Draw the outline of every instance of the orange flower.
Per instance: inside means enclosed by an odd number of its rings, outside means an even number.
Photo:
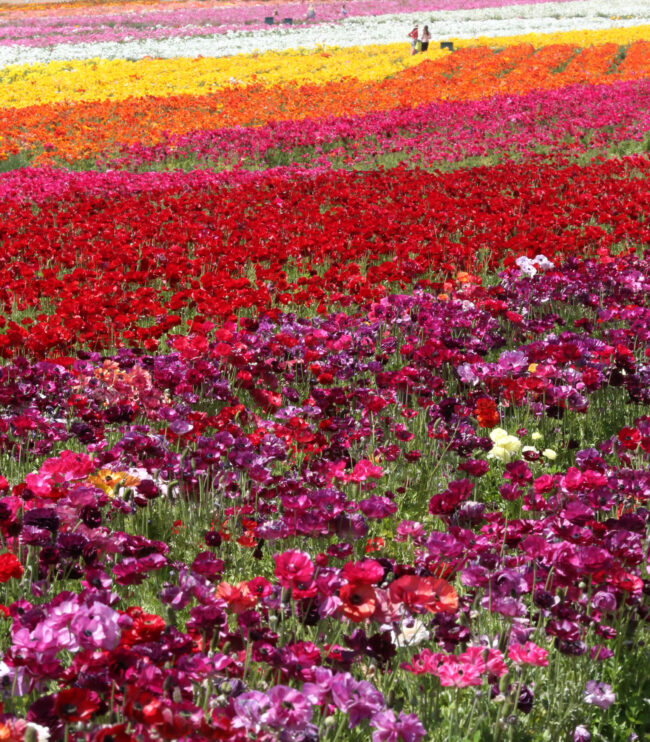
[[[358,623],[370,618],[374,614],[377,603],[376,593],[372,586],[362,584],[350,583],[340,588],[339,592],[339,596],[342,602],[342,610],[344,615],[353,622]]]
[[[383,538],[379,537],[373,537],[369,538],[365,547],[365,553],[370,553],[374,552],[379,551],[384,547],[384,542]]]
[[[257,596],[251,592],[249,585],[246,581],[242,581],[234,585],[222,581],[217,587],[216,593],[217,597],[226,601],[235,614],[239,614],[256,605],[257,601]]]
[[[641,40],[631,44],[623,61],[616,67],[619,48],[614,44],[600,44],[578,51],[573,44],[555,44],[535,50],[531,44],[521,44],[496,52],[488,47],[463,48],[438,60],[427,60],[385,79],[368,82],[351,78],[320,84],[249,85],[221,89],[207,95],[177,95],[164,98],[129,98],[124,100],[80,101],[35,105],[19,109],[5,108],[0,111],[0,134],[4,150],[9,154],[33,150],[40,152],[33,161],[38,165],[73,161],[105,154],[109,157],[120,146],[137,141],[144,146],[161,142],[163,130],[171,135],[225,127],[258,125],[274,121],[349,115],[417,106],[440,100],[477,100],[503,93],[522,94],[535,90],[552,90],[579,83],[602,84],[647,77],[650,72],[650,42]],[[61,123],[70,120],[77,122],[73,128]],[[85,135],[90,127],[93,131],[92,139]],[[259,105],[249,105],[254,98]]]
[[[412,613],[422,613],[426,611],[433,613],[442,612],[447,613],[455,613],[458,607],[458,596],[454,588],[446,580],[410,575],[405,575],[398,578],[391,583],[389,590],[390,598],[392,602],[405,605]]]
[[[491,398],[482,398],[477,401],[475,409],[475,414],[477,418],[479,426],[482,428],[492,428],[499,424],[500,419],[496,404]]]

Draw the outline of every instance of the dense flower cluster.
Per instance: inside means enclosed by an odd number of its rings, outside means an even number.
[[[564,87],[550,92],[536,92],[517,97],[502,95],[478,102],[447,102],[362,116],[277,123],[259,127],[241,127],[211,131],[198,131],[186,136],[175,136],[156,146],[144,147],[139,143],[124,147],[124,157],[108,161],[111,166],[132,169],[149,169],[163,163],[169,166],[191,159],[199,165],[242,167],[258,169],[280,162],[295,161],[302,165],[347,167],[374,162],[397,152],[403,161],[424,166],[462,161],[469,157],[508,157],[534,154],[542,150],[549,156],[583,154],[597,148],[609,148],[624,142],[645,142],[650,130],[649,79],[599,86],[585,85]]]
[[[219,30],[212,27],[181,25],[175,33],[172,29],[160,34],[152,33],[144,20],[146,34],[127,27],[126,33],[103,32],[90,41],[73,39],[69,33],[63,42],[49,37],[41,38],[39,47],[23,43],[16,45],[0,44],[0,66],[45,63],[57,60],[86,59],[96,57],[141,59],[145,57],[166,58],[208,56],[215,57],[300,48],[314,49],[322,45],[324,33],[332,46],[356,46],[360,39],[371,37],[381,44],[397,43],[404,40],[404,28],[419,22],[428,23],[434,38],[474,39],[488,37],[503,37],[526,34],[542,28],[550,33],[577,32],[582,29],[605,30],[611,34],[613,29],[632,27],[650,22],[650,10],[645,2],[637,0],[562,0],[542,2],[507,4],[501,2],[482,4],[470,3],[471,8],[457,2],[455,10],[436,10],[430,14],[421,9],[424,4],[417,3],[420,9],[415,12],[408,2],[405,8],[391,2],[392,8],[403,12],[374,15],[349,15],[346,3],[335,3],[332,9],[323,11],[322,23],[276,24],[260,27],[267,11],[257,5],[257,20],[252,29],[248,26]],[[302,17],[295,20],[306,20],[307,3],[295,6]],[[381,13],[382,8],[380,3],[376,9]]]
[[[27,16],[24,11],[7,9],[0,17],[0,45],[44,46],[66,43],[122,42],[137,39],[155,39],[202,36],[241,30],[251,31],[267,28],[264,19],[270,13],[267,5],[251,2],[166,2],[162,4],[157,0],[151,3],[122,3],[118,13],[111,3],[107,7],[87,6],[80,12],[76,4],[72,3],[48,9],[46,13],[37,14],[33,10]],[[531,3],[524,0],[438,0],[354,0],[344,3],[339,0],[317,0],[316,6],[307,2],[281,2],[273,6],[275,24],[289,17],[295,24],[340,21],[345,17],[361,17],[387,15],[399,13],[428,13],[433,12],[503,7],[511,5],[533,5],[550,0],[537,0]],[[554,0],[551,10],[556,10],[558,2],[568,2],[572,0]],[[311,4],[314,18],[308,17]]]
[[[647,78],[650,73],[649,29],[629,29],[624,39],[591,38],[591,46],[577,51],[577,38],[546,39],[540,49],[534,38],[515,37],[501,51],[478,47],[408,57],[405,46],[394,45],[321,50],[313,53],[289,52],[220,59],[69,62],[15,69],[0,95],[5,107],[0,112],[0,132],[4,154],[26,154],[39,164],[86,160],[108,155],[128,144],[139,146],[173,142],[182,151],[185,143],[176,144],[176,136],[193,132],[188,150],[201,155],[206,132],[218,128],[274,124],[257,135],[235,132],[223,154],[223,165],[236,161],[242,149],[278,139],[268,132],[286,127],[287,133],[278,143],[298,137],[288,119],[306,127],[298,140],[309,144],[312,130],[326,138],[349,131],[349,118],[336,123],[321,119],[421,107],[412,113],[401,111],[368,119],[372,130],[365,134],[380,137],[376,152],[390,153],[414,136],[424,155],[437,147],[437,159],[447,154],[446,135],[453,141],[468,141],[474,154],[496,149],[498,142],[521,151],[520,121],[539,122],[538,106],[549,105],[571,131],[623,124],[622,136],[626,136],[626,103],[635,88],[624,86],[601,92],[592,86]],[[454,106],[439,105],[441,100],[472,101],[500,95],[502,99],[480,105],[459,107],[467,115],[503,115],[499,108],[515,106],[512,141],[504,131],[500,136],[487,125],[478,125],[476,134],[464,133],[448,122]],[[573,87],[570,106],[565,95],[523,98],[518,104],[505,102],[513,95],[565,88],[579,84],[587,86],[581,94]],[[590,114],[608,94],[623,108],[605,118]],[[418,134],[427,121],[448,129],[442,136]],[[536,126],[533,141],[547,144]],[[642,96],[633,123],[644,113]],[[60,125],[68,119],[77,121],[74,127]],[[567,112],[558,112],[563,103],[569,106]],[[359,134],[368,126],[361,120]],[[154,106],[148,96],[158,97]]]
[[[26,718],[61,739],[64,727],[120,713],[118,723],[96,730],[94,740],[130,727],[143,739],[237,739],[289,730],[293,739],[314,739],[328,715],[340,710],[351,728],[367,723],[374,739],[421,740],[425,730],[415,715],[391,711],[381,691],[349,673],[360,656],[380,670],[401,656],[404,672],[439,678],[440,687],[493,686],[531,666],[548,667],[550,653],[608,660],[618,612],[648,617],[643,602],[650,445],[650,421],[644,416],[593,448],[576,452],[574,465],[549,470],[536,445],[539,435],[498,429],[488,410],[529,409],[538,428],[561,411],[584,415],[601,388],[622,389],[630,399],[648,405],[648,261],[630,257],[590,264],[575,260],[559,267],[540,257],[534,276],[524,259],[490,289],[466,283],[452,299],[417,293],[384,297],[359,316],[336,314],[310,320],[279,313],[227,324],[213,334],[207,323],[195,322],[190,336],[176,336],[171,355],[148,356],[124,350],[109,360],[86,353],[62,363],[17,361],[6,366],[0,388],[4,408],[2,448],[16,458],[50,456],[14,487],[3,480],[0,527],[7,550],[0,558],[2,582],[24,579],[23,564],[30,564],[31,594],[6,606],[13,638],[0,667],[14,695],[34,698]],[[163,511],[182,501],[201,503],[205,540],[177,559],[166,542],[131,533],[142,509]],[[459,472],[418,508],[412,497],[432,485],[426,466],[443,450]],[[129,606],[129,588],[164,574],[158,614]],[[391,521],[399,542],[414,550],[411,564],[377,544]],[[477,611],[507,618],[496,648],[477,623]],[[590,680],[584,701],[605,708],[615,699],[609,685]],[[536,695],[523,676],[510,695],[518,710],[529,713]],[[248,651],[267,682],[264,690],[246,687]],[[274,627],[298,620],[307,632],[301,640],[281,639]],[[235,569],[240,551],[249,552],[260,566],[244,579]],[[563,328],[562,304],[585,314],[574,323],[582,333]],[[221,689],[218,704],[204,707],[204,684]],[[81,587],[43,600],[59,579]],[[492,443],[511,452],[505,463],[489,463]],[[445,651],[403,652],[431,638]],[[504,472],[496,502],[489,472]],[[89,452],[54,451],[77,440]],[[290,546],[297,537],[314,546],[308,551]],[[339,637],[319,645],[318,636]]]
[[[71,345],[81,342],[96,350],[116,342],[152,349],[183,326],[210,328],[243,308],[269,309],[289,305],[313,307],[322,312],[334,301],[344,308],[383,298],[389,291],[419,286],[444,292],[455,285],[457,270],[477,271],[482,264],[494,265],[503,258],[511,264],[517,256],[595,254],[619,243],[648,241],[650,232],[644,214],[648,207],[648,160],[640,157],[606,161],[581,168],[530,163],[446,174],[401,170],[362,172],[280,171],[218,175],[210,172],[137,175],[83,173],[62,175],[51,171],[18,171],[2,179],[2,231],[7,246],[0,259],[1,300],[6,317],[0,331],[0,351],[4,357],[26,352],[38,356],[67,355]],[[448,275],[451,282],[431,279],[438,272]],[[346,254],[346,263],[335,262],[338,254]]]
[[[9,742],[251,742],[633,741],[649,736],[647,677],[650,613],[650,261],[648,124],[649,34],[647,4],[628,0],[548,2],[421,0],[255,2],[74,0],[68,4],[0,8],[0,60],[46,61],[3,68],[1,135],[0,218],[0,738]],[[413,21],[429,22],[434,38],[429,54],[408,55],[406,32]],[[442,33],[457,44],[454,53],[433,48]],[[496,35],[482,46],[458,36]],[[363,40],[400,42],[362,47]],[[543,24],[551,34],[527,33]]]

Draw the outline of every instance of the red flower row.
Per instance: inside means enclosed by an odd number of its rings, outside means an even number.
[[[79,344],[99,348],[115,344],[139,345],[151,350],[188,314],[190,330],[202,336],[237,310],[254,307],[261,311],[290,304],[318,306],[362,304],[382,297],[390,289],[403,290],[418,285],[444,291],[446,286],[432,277],[511,262],[519,255],[583,254],[609,250],[614,244],[650,241],[650,226],[642,219],[650,207],[649,162],[644,156],[596,163],[582,168],[528,163],[445,174],[403,170],[298,174],[294,171],[271,171],[251,177],[238,175],[218,180],[208,174],[175,175],[172,180],[153,173],[139,179],[138,191],[114,174],[68,174],[68,193],[38,197],[41,187],[52,181],[52,172],[25,171],[0,182],[0,214],[3,251],[0,257],[0,302],[6,316],[0,316],[0,354],[26,353],[39,357],[66,354]],[[12,187],[24,187],[19,196],[9,196]]]

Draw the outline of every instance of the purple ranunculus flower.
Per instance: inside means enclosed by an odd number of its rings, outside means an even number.
[[[518,372],[528,366],[528,360],[526,354],[520,351],[505,351],[499,356],[498,363],[499,368],[503,371]]]
[[[304,694],[288,686],[278,685],[268,690],[267,695],[270,702],[270,707],[265,713],[262,719],[265,724],[277,729],[303,729],[312,718],[313,708],[310,702]]]
[[[235,713],[232,725],[236,728],[244,728],[250,731],[258,731],[260,727],[262,715],[271,703],[267,695],[261,692],[252,690],[241,694],[234,699],[233,706]]]
[[[364,500],[359,503],[359,507],[365,516],[372,519],[382,519],[391,515],[397,511],[397,505],[387,497],[374,495]]]
[[[348,673],[341,673],[332,681],[331,692],[333,701],[337,708],[349,714],[350,720],[350,728],[357,726],[362,720],[371,716],[385,707],[385,702],[382,694],[370,683],[366,681],[357,681]]]
[[[586,688],[584,692],[585,697],[584,699],[586,703],[595,705],[604,710],[608,709],[616,699],[616,696],[609,684],[591,680],[586,682]]]

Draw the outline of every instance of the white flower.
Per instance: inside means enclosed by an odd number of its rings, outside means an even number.
[[[553,449],[547,448],[542,451],[542,455],[546,458],[551,461],[555,460],[557,458],[557,454]]]
[[[537,31],[553,32],[637,26],[650,22],[650,4],[626,0],[575,0],[561,3],[548,2],[496,7],[437,11],[433,14],[424,12],[348,17],[337,22],[297,26],[235,31],[210,35],[124,41],[105,41],[55,44],[46,48],[20,45],[0,45],[0,67],[15,64],[32,64],[58,60],[160,57],[218,57],[286,49],[314,49],[324,45],[344,47],[355,46],[370,38],[375,44],[406,43],[405,32],[416,23],[427,24],[434,39],[471,39],[526,34]]]
[[[535,264],[532,260],[525,256],[521,256],[516,259],[515,263],[522,273],[530,277],[534,277],[537,273],[537,269]]]
[[[494,458],[501,460],[502,462],[507,463],[511,460],[511,456],[509,452],[504,448],[500,446],[496,445],[488,452],[487,459]]]
[[[36,742],[47,742],[50,738],[50,732],[48,728],[32,722],[28,722],[25,730],[33,730],[36,735]]]
[[[399,633],[392,631],[391,634],[395,644],[399,647],[415,646],[428,640],[430,635],[422,621],[415,619],[404,620],[400,625],[400,629]]]
[[[536,431],[532,433],[531,438],[534,441],[538,441],[542,439],[542,434],[537,431]]]
[[[513,455],[520,451],[522,445],[520,439],[515,436],[511,435],[505,430],[501,428],[495,428],[490,432],[490,437],[494,444],[493,448],[487,454],[487,458],[495,458],[507,463],[512,459]]]
[[[521,448],[521,440],[515,436],[508,434],[503,428],[495,428],[490,434],[490,438],[496,446],[503,448],[510,453],[517,453]]]
[[[498,444],[500,440],[502,440],[509,435],[505,429],[497,427],[493,429],[490,433],[490,439],[494,442],[492,443]]]
[[[554,264],[543,255],[539,253],[533,260],[539,269],[545,271],[554,268]]]

